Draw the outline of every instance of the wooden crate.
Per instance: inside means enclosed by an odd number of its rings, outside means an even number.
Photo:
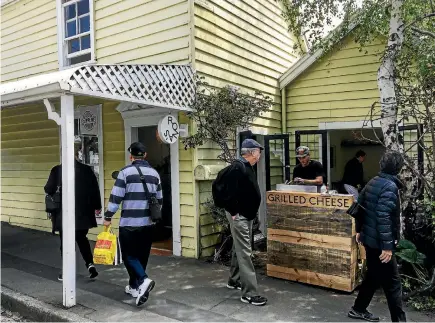
[[[350,292],[354,290],[357,284],[358,262],[354,220],[345,212],[353,202],[353,196],[325,196],[315,193],[269,191],[267,195],[267,216],[268,220],[267,243],[268,262],[267,267],[267,274],[271,276]]]

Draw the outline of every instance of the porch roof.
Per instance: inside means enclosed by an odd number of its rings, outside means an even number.
[[[89,65],[76,67],[65,70],[54,72],[0,85],[1,107],[10,107],[40,100],[59,97],[64,94],[80,95],[96,97],[119,101],[134,103],[140,105],[175,109],[188,111],[195,94],[194,72],[190,65],[128,65],[119,64],[115,65]]]

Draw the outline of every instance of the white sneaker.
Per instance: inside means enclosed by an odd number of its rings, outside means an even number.
[[[125,288],[125,293],[131,295],[133,297],[137,298],[138,294],[139,294],[137,289],[134,289],[129,286],[131,285],[127,285]]]
[[[148,278],[146,278],[143,283],[139,286],[138,291],[138,295],[136,301],[136,305],[139,306],[143,305],[143,304],[148,300],[149,294],[153,289],[155,285],[155,282],[152,280]]]

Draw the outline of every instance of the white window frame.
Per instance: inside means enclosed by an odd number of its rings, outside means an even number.
[[[69,5],[79,2],[81,0],[71,0],[64,4],[63,5],[62,0],[56,0],[57,12],[57,16],[58,56],[59,69],[61,70],[81,65],[92,64],[96,62],[95,54],[94,17],[94,0],[89,0],[89,7],[90,31],[85,33],[79,34],[66,38],[65,35],[65,27],[66,23],[65,16],[65,12],[64,8]],[[89,49],[70,54],[68,54],[68,40],[74,39],[85,35],[90,35],[90,47]],[[76,64],[69,64],[69,59],[79,56],[91,53],[91,59],[87,61]],[[77,22],[80,17],[87,16],[83,15],[81,16],[77,16]],[[79,31],[77,28],[77,32]]]

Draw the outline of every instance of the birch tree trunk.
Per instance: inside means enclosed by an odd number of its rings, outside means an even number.
[[[404,28],[401,16],[401,8],[403,4],[403,0],[391,0],[392,5],[391,12],[389,36],[387,48],[380,67],[379,67],[377,75],[378,88],[380,93],[381,113],[381,126],[384,138],[384,143],[387,149],[403,152],[403,145],[401,145],[398,139],[398,127],[397,122],[398,108],[395,87],[395,58],[400,51],[402,46],[404,34],[403,29]]]
[[[384,139],[384,144],[388,150],[398,151],[404,153],[403,143],[399,140],[399,132],[397,119],[398,113],[398,105],[395,87],[395,59],[400,52],[402,47],[404,36],[404,26],[401,15],[401,10],[404,0],[391,0],[391,12],[388,43],[387,48],[381,64],[378,70],[377,81],[380,95],[381,111],[381,127]],[[403,237],[403,233],[405,226],[405,216],[403,211],[408,207],[411,196],[417,183],[416,178],[412,176],[411,170],[407,170],[400,175],[405,184],[406,188],[402,197],[402,210],[400,217],[400,236]]]

